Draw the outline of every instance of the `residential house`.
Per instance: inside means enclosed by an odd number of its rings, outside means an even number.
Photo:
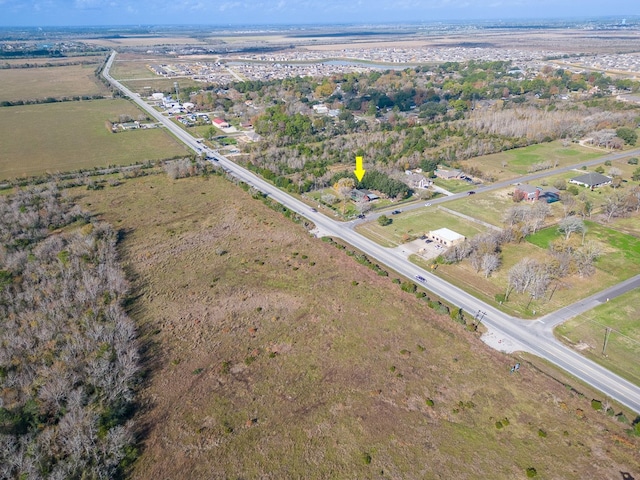
[[[522,199],[528,201],[544,200],[548,203],[552,203],[560,200],[560,192],[558,189],[551,187],[544,187],[534,186],[526,184],[517,185],[514,191],[514,197],[522,196]]]
[[[212,121],[212,123],[216,126],[220,128],[227,128],[230,126],[228,122],[227,123],[224,119],[218,118],[214,118]]]
[[[353,189],[350,194],[351,198],[355,201],[363,201],[367,202],[379,199],[380,197],[374,193],[371,192],[365,189]]]
[[[538,199],[541,193],[541,189],[528,184],[523,184],[516,186],[514,193],[515,197],[521,196],[525,200],[530,201],[534,201]]]
[[[572,178],[569,182],[570,183],[587,187],[592,189],[611,184],[612,178],[596,172],[589,172],[589,173]]]
[[[407,178],[405,182],[412,188],[417,189],[426,189],[433,183],[428,179],[423,175],[419,173],[415,173],[410,171],[406,171]]]
[[[447,180],[461,178],[462,174],[462,171],[457,169],[449,170],[439,168],[435,170],[434,174],[439,178]]]

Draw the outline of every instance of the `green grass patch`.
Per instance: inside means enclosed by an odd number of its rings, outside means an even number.
[[[384,246],[397,246],[410,240],[421,236],[432,230],[446,227],[469,238],[474,236],[484,231],[485,227],[474,223],[435,207],[425,207],[424,209],[414,210],[397,215],[389,216],[394,222],[387,226],[381,226],[376,222],[368,222],[357,227],[357,231],[368,238]]]
[[[578,347],[581,353],[631,381],[640,386],[640,365],[637,360],[640,356],[640,325],[637,320],[640,316],[640,289],[635,289],[611,300],[562,324],[556,328],[556,335],[567,343]],[[603,348],[607,327],[612,329],[608,336],[606,349]]]
[[[489,155],[478,157],[462,162],[463,166],[473,166],[498,180],[505,180],[529,173],[530,166],[549,161],[552,165],[556,164],[560,167],[596,158],[605,154],[576,144],[571,144],[566,147],[562,145],[562,141],[558,140],[553,142],[538,144]]]

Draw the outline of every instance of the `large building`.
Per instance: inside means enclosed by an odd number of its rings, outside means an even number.
[[[450,247],[460,243],[464,241],[465,237],[447,228],[443,228],[430,232],[427,234],[427,238],[437,244],[441,245],[445,247]]]

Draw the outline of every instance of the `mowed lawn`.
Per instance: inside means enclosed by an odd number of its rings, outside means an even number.
[[[476,167],[486,174],[490,174],[497,180],[504,180],[529,173],[530,166],[548,161],[553,165],[557,162],[558,167],[569,165],[603,156],[607,152],[600,152],[593,149],[574,144],[564,147],[560,141],[554,141],[511,150],[499,153],[473,158],[463,162],[463,167]]]
[[[394,247],[434,230],[445,227],[455,231],[469,238],[474,236],[486,230],[484,226],[471,222],[433,206],[396,215],[388,215],[392,220],[391,224],[383,227],[379,225],[377,221],[368,222],[358,227],[357,231],[368,238],[384,246]]]
[[[116,120],[123,113],[135,118],[141,113],[130,102],[118,99],[8,107],[0,108],[0,160],[0,179],[37,175],[47,172],[60,172],[112,165],[123,165],[150,160],[158,160],[187,154],[186,149],[162,129],[137,130],[113,134],[106,128],[106,120]]]
[[[39,100],[51,97],[55,98],[79,96],[104,95],[109,94],[108,88],[96,78],[94,73],[98,64],[93,65],[78,65],[51,67],[16,69],[0,69],[0,101]]]
[[[640,316],[640,289],[634,289],[570,320],[556,328],[557,337],[577,347],[585,355],[636,384],[640,384],[640,364],[638,360],[640,356],[640,324],[638,320]],[[608,327],[612,329],[608,336],[606,348],[603,353],[605,332]]]

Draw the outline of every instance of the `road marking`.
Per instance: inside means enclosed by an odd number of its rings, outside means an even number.
[[[539,323],[545,324],[545,322],[541,320],[538,320]]]

